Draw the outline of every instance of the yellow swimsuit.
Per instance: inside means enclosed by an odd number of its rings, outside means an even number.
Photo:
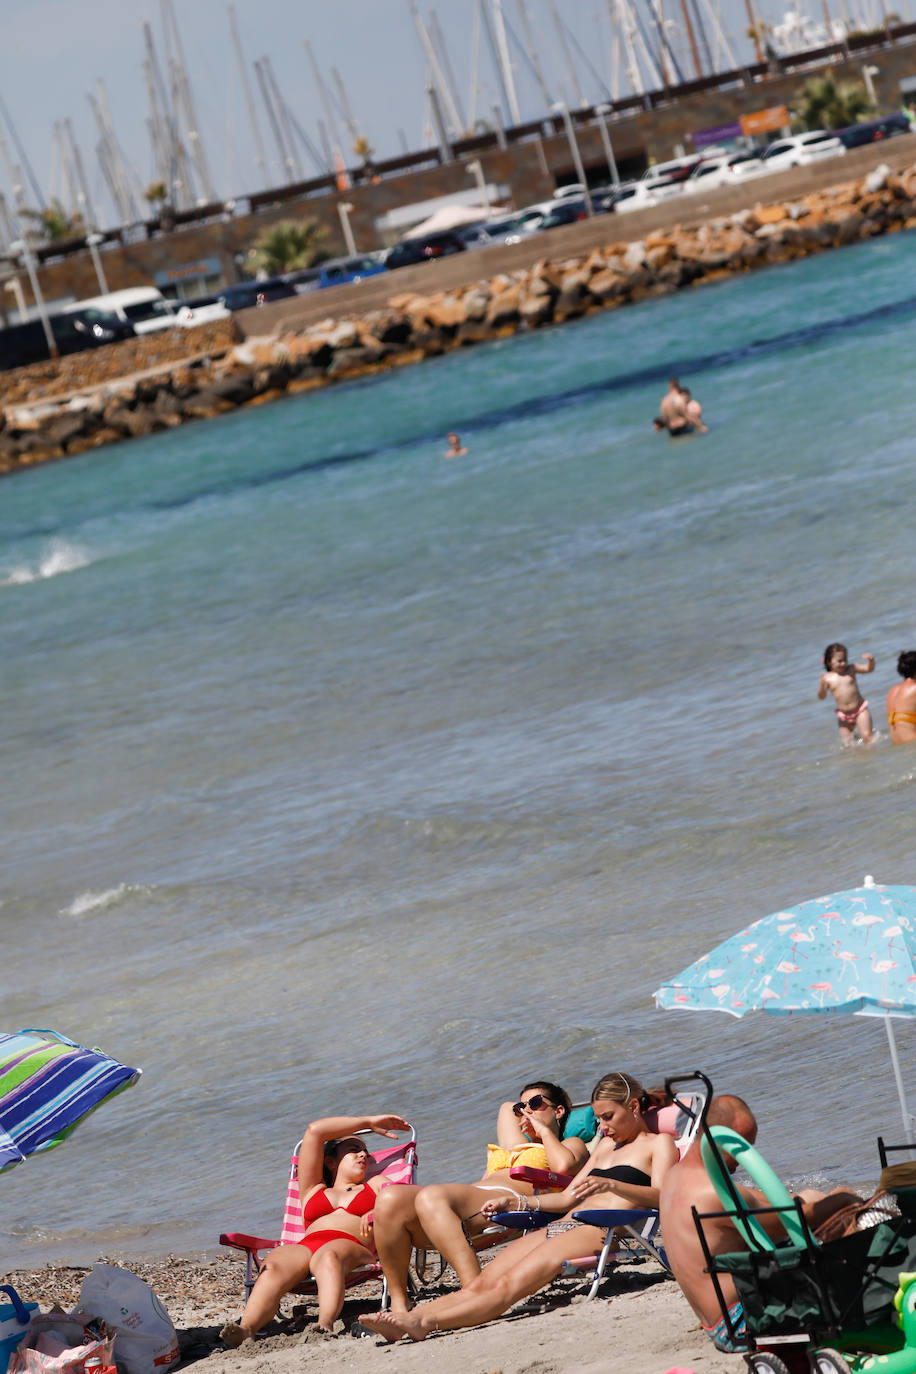
[[[546,1149],[541,1143],[525,1143],[508,1149],[497,1145],[487,1144],[487,1155],[486,1175],[520,1166],[544,1169],[550,1169]]]
[[[916,725],[916,713],[905,711],[897,711],[892,710],[888,711],[888,725],[901,724],[905,724]]]

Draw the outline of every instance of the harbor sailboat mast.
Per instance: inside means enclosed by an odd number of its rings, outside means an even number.
[[[261,173],[262,187],[267,188],[269,184],[269,177],[262,137],[248,75],[240,41],[234,5],[229,4],[228,13],[231,37],[241,78],[241,82],[256,151],[256,161]]]

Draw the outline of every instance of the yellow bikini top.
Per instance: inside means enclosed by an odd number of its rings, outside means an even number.
[[[546,1149],[541,1143],[525,1143],[514,1147],[506,1148],[491,1144],[487,1145],[487,1156],[486,1175],[520,1166],[544,1169],[549,1169],[549,1164]]]

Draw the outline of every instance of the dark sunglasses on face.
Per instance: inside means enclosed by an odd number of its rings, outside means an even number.
[[[540,1094],[535,1094],[526,1102],[516,1102],[512,1109],[515,1115],[519,1117],[527,1110],[534,1111],[538,1110],[544,1106],[552,1106],[548,1099]]]

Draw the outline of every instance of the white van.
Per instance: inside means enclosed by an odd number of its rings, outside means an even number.
[[[72,303],[64,308],[64,314],[90,307],[95,308],[116,316],[123,321],[132,323],[139,318],[144,318],[153,313],[155,304],[164,300],[161,290],[154,286],[127,288]]]

